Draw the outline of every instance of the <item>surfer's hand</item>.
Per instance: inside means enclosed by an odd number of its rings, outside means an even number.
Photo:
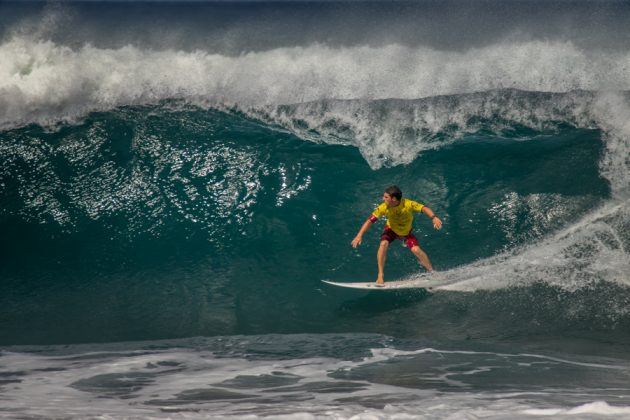
[[[437,216],[432,219],[432,221],[433,225],[436,230],[440,230],[442,227],[442,223],[440,219]]]
[[[360,236],[356,236],[358,237],[355,237],[351,243],[351,245],[354,247],[352,248],[357,248],[362,242],[362,237]]]

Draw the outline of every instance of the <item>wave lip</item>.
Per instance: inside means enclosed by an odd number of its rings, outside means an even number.
[[[329,143],[356,146],[372,169],[411,163],[422,152],[447,146],[470,134],[488,132],[498,136],[513,136],[517,127],[552,135],[564,125],[580,128],[601,130],[605,152],[600,163],[601,175],[609,181],[614,195],[619,199],[626,199],[630,193],[630,161],[626,158],[630,149],[630,97],[627,92],[614,93],[608,92],[574,91],[566,93],[531,92],[508,89],[457,95],[446,95],[414,100],[391,99],[387,100],[326,100],[299,104],[248,108],[245,113],[268,124],[282,127],[302,138]]]

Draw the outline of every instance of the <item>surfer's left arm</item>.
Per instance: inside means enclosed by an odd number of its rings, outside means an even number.
[[[433,226],[436,230],[440,230],[442,227],[442,222],[429,207],[425,206],[423,206],[422,211],[422,213],[426,214],[432,221]]]

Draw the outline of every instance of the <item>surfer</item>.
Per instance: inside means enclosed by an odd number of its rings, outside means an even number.
[[[419,246],[417,239],[412,232],[413,212],[421,212],[427,215],[432,221],[434,227],[437,231],[442,228],[442,223],[432,210],[424,205],[412,200],[402,198],[402,191],[396,186],[389,186],[383,194],[383,203],[379,205],[365,222],[356,236],[351,243],[355,249],[361,244],[364,233],[382,216],[386,216],[387,222],[381,237],[379,250],[377,255],[378,271],[377,284],[384,284],[384,268],[389,244],[396,239],[401,239],[416,257],[422,266],[429,272],[433,271],[432,265],[427,255]]]

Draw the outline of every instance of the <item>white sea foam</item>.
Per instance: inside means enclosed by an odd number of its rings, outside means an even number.
[[[557,417],[561,416],[569,418],[575,418],[575,416],[590,415],[596,415],[604,417],[615,416],[626,416],[630,415],[630,407],[621,406],[621,407],[612,406],[603,401],[596,401],[568,409],[559,409],[555,408],[547,409],[531,409],[523,410],[523,413],[538,416],[550,416]]]
[[[367,99],[400,98],[411,99],[441,95],[510,88],[532,91],[564,92],[577,89],[604,91],[630,90],[630,53],[584,51],[569,42],[507,42],[462,52],[442,51],[424,47],[413,48],[397,45],[382,46],[332,47],[320,44],[304,47],[282,48],[229,56],[204,51],[144,50],[132,45],[116,49],[105,49],[87,45],[71,47],[17,35],[0,44],[0,126],[4,128],[31,122],[48,122],[74,118],[94,110],[102,110],[124,105],[151,103],[165,99],[180,98],[191,101],[209,101],[216,104],[261,105],[298,103],[328,99]]]
[[[439,289],[464,291],[501,289],[511,287],[527,286],[536,283],[542,283],[556,286],[568,291],[573,291],[594,285],[600,282],[609,282],[630,288],[630,260],[625,246],[630,235],[626,221],[630,220],[629,201],[618,204],[609,203],[585,216],[574,224],[536,243],[510,250],[498,255],[444,273],[452,282]],[[622,305],[615,305],[610,307],[609,313],[612,318],[626,315],[629,309]]]
[[[613,406],[608,403],[618,397],[615,390],[605,388],[626,375],[628,364],[621,359],[606,359],[606,365],[586,359],[559,358],[542,354],[517,354],[420,347],[404,350],[391,347],[363,348],[369,355],[359,360],[346,360],[330,357],[252,357],[237,353],[239,348],[260,340],[277,349],[277,342],[297,340],[308,347],[313,339],[322,348],[335,347],[336,336],[332,334],[324,347],[320,337],[268,336],[216,339],[214,344],[225,342],[227,353],[202,343],[193,345],[182,340],[182,347],[155,342],[141,350],[134,349],[134,343],[116,345],[117,349],[94,351],[94,347],[72,346],[57,349],[61,354],[48,354],[50,348],[33,353],[6,351],[0,355],[0,370],[6,383],[2,390],[3,413],[13,417],[63,416],[67,418],[191,418],[420,419],[495,417],[527,418],[532,415],[627,414],[628,406]],[[596,380],[582,384],[576,390],[575,377],[595,375]],[[532,371],[542,369],[549,374],[541,381],[531,379]],[[504,380],[510,380],[510,389],[505,391]],[[345,335],[346,342],[361,345]],[[264,344],[258,349],[266,354]]]

